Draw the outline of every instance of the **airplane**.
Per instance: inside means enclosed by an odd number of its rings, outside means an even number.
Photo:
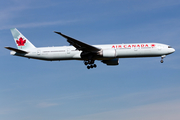
[[[176,51],[175,50],[175,49],[170,46],[165,44],[155,43],[142,43],[120,44],[116,44],[94,45],[90,45],[70,37],[59,32],[53,31],[68,40],[66,41],[69,42],[71,46],[49,47],[36,47],[24,36],[15,28],[12,28],[11,31],[12,35],[17,46],[17,48],[9,47],[4,47],[7,49],[11,50],[10,54],[16,56],[24,57],[29,58],[50,61],[72,60],[79,60],[84,61],[84,63],[87,67],[87,69],[94,68],[96,68],[95,60],[101,61],[103,63],[107,65],[118,65],[119,63],[119,58],[129,58],[148,57],[161,57],[160,63],[164,63],[163,59],[168,55]]]

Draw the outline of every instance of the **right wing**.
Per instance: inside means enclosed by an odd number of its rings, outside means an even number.
[[[10,47],[5,47],[5,48],[16,52],[19,53],[27,54],[28,52],[18,49]]]
[[[53,31],[56,33],[67,39],[67,41],[77,49],[80,50],[87,52],[96,52],[102,50],[99,48],[95,47],[91,45],[89,45],[80,41],[65,35],[59,32]]]

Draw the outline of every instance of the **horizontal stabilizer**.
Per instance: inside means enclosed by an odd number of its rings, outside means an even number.
[[[5,48],[16,52],[19,53],[27,54],[28,52],[18,49],[10,47],[5,47]]]

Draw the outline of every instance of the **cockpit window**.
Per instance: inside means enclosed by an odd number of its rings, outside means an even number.
[[[170,46],[168,46],[168,48],[173,48]]]

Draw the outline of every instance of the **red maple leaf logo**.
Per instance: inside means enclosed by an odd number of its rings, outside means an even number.
[[[151,47],[155,47],[155,44],[152,44]]]
[[[22,39],[24,38],[20,37],[18,41],[17,39],[16,42],[18,45],[19,46],[24,46],[24,45],[26,42],[27,41]]]

